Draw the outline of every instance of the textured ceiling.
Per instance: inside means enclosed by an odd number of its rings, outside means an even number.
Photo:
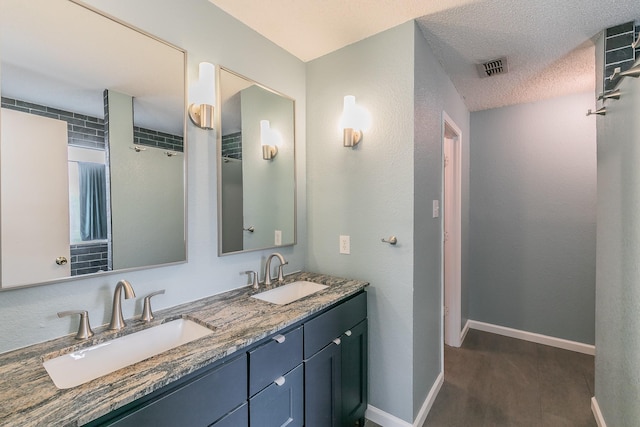
[[[308,61],[415,18],[441,64],[472,111],[537,100],[575,92],[594,90],[594,48],[591,40],[601,29],[640,18],[640,0],[361,0],[209,0],[219,7],[302,60]],[[507,55],[510,69],[508,74],[482,79],[478,77],[474,63]]]

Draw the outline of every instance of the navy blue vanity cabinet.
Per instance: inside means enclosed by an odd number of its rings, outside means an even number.
[[[286,426],[291,427],[304,426],[304,380],[302,364],[303,348],[303,328],[299,327],[286,333],[274,335],[265,343],[249,351],[249,410],[250,426],[255,427]]]
[[[152,426],[156,427],[195,426],[207,427],[213,424],[217,427],[231,426],[236,427],[248,426],[246,405],[247,395],[247,357],[244,353],[233,360],[200,370],[174,385],[167,386],[157,391],[89,424],[93,426],[106,426],[129,427]]]
[[[363,292],[322,314],[304,323],[305,391],[305,427],[322,427],[363,426],[367,400],[367,308],[366,293]]]

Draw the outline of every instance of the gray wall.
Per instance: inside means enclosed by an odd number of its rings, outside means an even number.
[[[607,102],[607,116],[597,118],[598,136],[597,164],[598,182],[598,204],[596,296],[596,341],[595,396],[608,426],[625,427],[637,426],[640,419],[640,407],[638,400],[640,393],[640,271],[639,267],[640,251],[640,160],[640,124],[638,117],[640,110],[640,86],[637,80],[628,78],[623,81],[621,88],[623,94],[620,100]]]
[[[371,405],[407,421],[413,421],[413,339],[413,165],[414,115],[413,94],[414,54],[413,50],[414,24],[409,22],[307,63],[307,92],[308,162],[307,166],[308,224],[309,242],[307,264],[309,270],[370,281],[368,290],[369,346],[369,398]],[[362,142],[353,149],[343,147],[339,123],[345,95],[354,95],[357,103],[368,110],[372,117],[371,129],[364,131]],[[349,235],[351,239],[351,255],[339,255],[339,235]],[[393,247],[379,240],[395,234],[399,243]]]
[[[594,344],[596,188],[595,145],[595,120],[585,116],[586,109],[593,108],[593,93],[583,93],[527,104],[471,113],[471,122],[470,223],[469,316],[475,320],[589,344]]]
[[[188,51],[187,76],[190,83],[197,80],[199,62],[204,61],[220,64],[296,99],[296,118],[305,117],[305,64],[229,16],[206,0],[185,0],[178,2],[167,0],[89,0],[90,4]],[[126,318],[142,312],[142,296],[154,290],[166,288],[166,293],[153,303],[156,310],[246,285],[246,279],[238,272],[261,267],[270,251],[256,252],[219,258],[217,254],[216,157],[216,132],[202,130],[187,122],[188,263],[127,273],[124,277],[131,281],[139,297],[135,303],[128,301],[122,304]],[[0,298],[0,352],[61,336],[77,330],[77,320],[58,319],[55,312],[71,309],[88,309],[94,327],[107,322],[111,311],[110,304],[114,286],[121,275],[107,275],[99,278],[75,280],[71,282],[2,292]],[[305,121],[298,119],[296,130],[298,185],[298,246],[279,249],[289,261],[286,272],[302,269],[304,265],[306,242]]]
[[[415,73],[414,102],[415,114],[414,187],[414,243],[413,266],[414,275],[413,352],[414,385],[413,400],[415,418],[441,369],[442,326],[441,317],[441,267],[442,263],[441,244],[442,217],[432,219],[432,199],[441,200],[442,188],[442,123],[444,110],[459,127],[462,133],[462,156],[463,160],[462,193],[463,219],[468,218],[468,166],[469,128],[469,113],[455,88],[438,63],[420,30],[415,28]],[[467,221],[463,221],[463,248],[467,247]]]
[[[431,200],[440,199],[442,183],[442,112],[444,108],[468,136],[469,114],[456,90],[435,59],[424,38],[412,21],[310,62],[307,67],[308,129],[308,222],[309,230],[308,269],[368,280],[370,344],[369,388],[371,405],[403,420],[413,422],[441,369],[441,218],[431,218]],[[362,142],[354,149],[343,148],[338,123],[342,110],[342,97],[355,94],[357,103],[367,108],[372,116],[372,128],[364,133]],[[351,255],[339,255],[338,235],[349,235],[351,239]],[[399,240],[396,246],[381,243],[380,238],[395,234]]]

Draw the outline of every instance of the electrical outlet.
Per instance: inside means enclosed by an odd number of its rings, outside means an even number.
[[[342,254],[350,254],[350,236],[340,235],[339,240],[340,245],[339,246],[339,253]]]
[[[440,209],[439,204],[439,200],[433,200],[432,205],[432,217],[435,218],[439,217],[439,211]]]
[[[274,243],[277,247],[278,246],[282,245],[282,231],[280,230],[275,230]]]

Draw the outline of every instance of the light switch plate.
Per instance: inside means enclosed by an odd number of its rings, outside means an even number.
[[[433,200],[432,205],[432,217],[435,218],[439,217],[440,213],[439,202],[439,200]]]

